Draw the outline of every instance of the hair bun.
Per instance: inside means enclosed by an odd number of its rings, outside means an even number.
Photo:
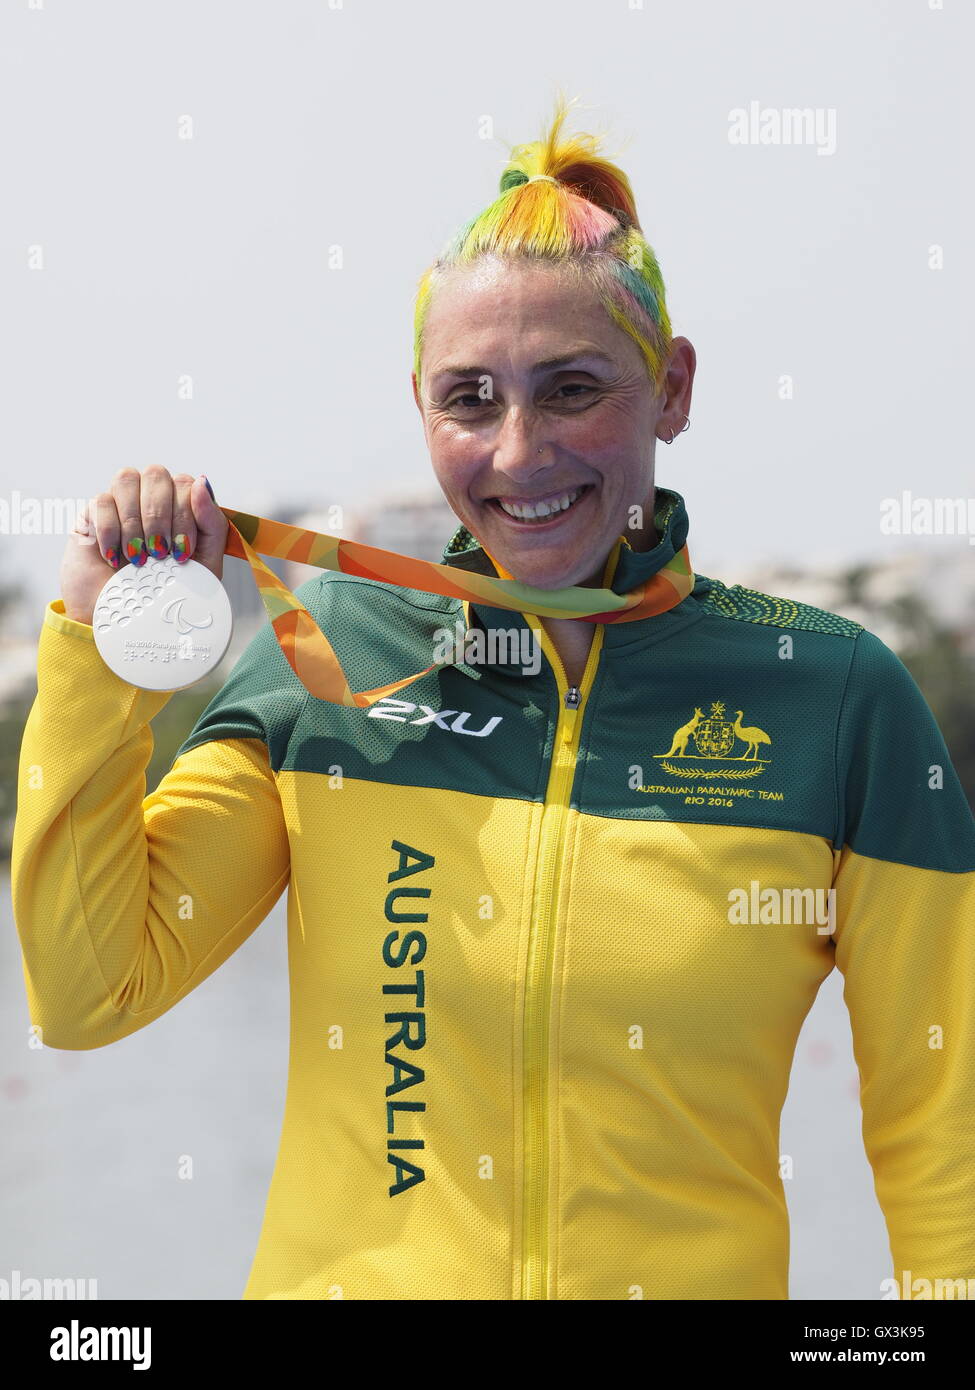
[[[544,139],[511,147],[508,163],[500,178],[499,189],[501,195],[536,178],[529,170],[545,170],[544,178],[552,180],[564,190],[575,194],[615,218],[625,231],[631,227],[641,232],[632,188],[626,174],[615,164],[600,154],[600,138],[587,133],[566,134],[563,130],[572,103],[559,97],[552,126]]]

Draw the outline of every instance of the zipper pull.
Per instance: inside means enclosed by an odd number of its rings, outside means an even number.
[[[573,712],[577,710],[581,702],[581,692],[578,687],[570,686],[565,693],[564,704],[566,709]],[[573,717],[565,721],[563,731],[562,742],[565,746],[571,742],[575,721]]]

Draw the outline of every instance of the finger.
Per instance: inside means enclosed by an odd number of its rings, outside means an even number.
[[[169,471],[160,465],[151,465],[141,474],[140,502],[143,530],[147,554],[159,560],[170,554],[172,531],[172,516],[174,497],[173,481]]]
[[[192,508],[190,495],[194,480],[191,474],[181,473],[173,476],[174,496],[172,518],[172,555],[177,562],[183,563],[193,556],[197,543],[197,528]]]
[[[123,468],[112,479],[111,490],[118,516],[120,532],[120,546],[123,558],[139,568],[147,558],[141,508],[141,475],[133,468]]]
[[[121,547],[121,526],[115,499],[111,492],[104,492],[97,495],[90,506],[89,514],[100,554],[115,569],[121,568],[127,561]]]
[[[94,523],[95,499],[91,497],[83,506],[78,514],[71,532],[75,538],[78,545],[97,547],[97,540]]]

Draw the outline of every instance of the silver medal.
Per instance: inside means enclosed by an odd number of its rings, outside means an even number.
[[[170,556],[158,560],[150,556],[140,568],[129,563],[108,578],[95,604],[92,625],[97,648],[106,665],[127,683],[148,691],[174,691],[188,687],[207,675],[223,659],[232,635],[233,617],[230,602],[222,583],[205,566],[191,559],[180,563]]]

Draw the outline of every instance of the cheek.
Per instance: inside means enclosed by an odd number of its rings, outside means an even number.
[[[448,419],[431,419],[428,432],[428,443],[432,466],[442,488],[448,493],[457,494],[467,488],[483,461],[483,450],[474,434]]]
[[[591,410],[567,419],[557,441],[567,450],[596,469],[617,475],[624,464],[632,461],[637,452],[632,420],[611,411],[597,411]]]

